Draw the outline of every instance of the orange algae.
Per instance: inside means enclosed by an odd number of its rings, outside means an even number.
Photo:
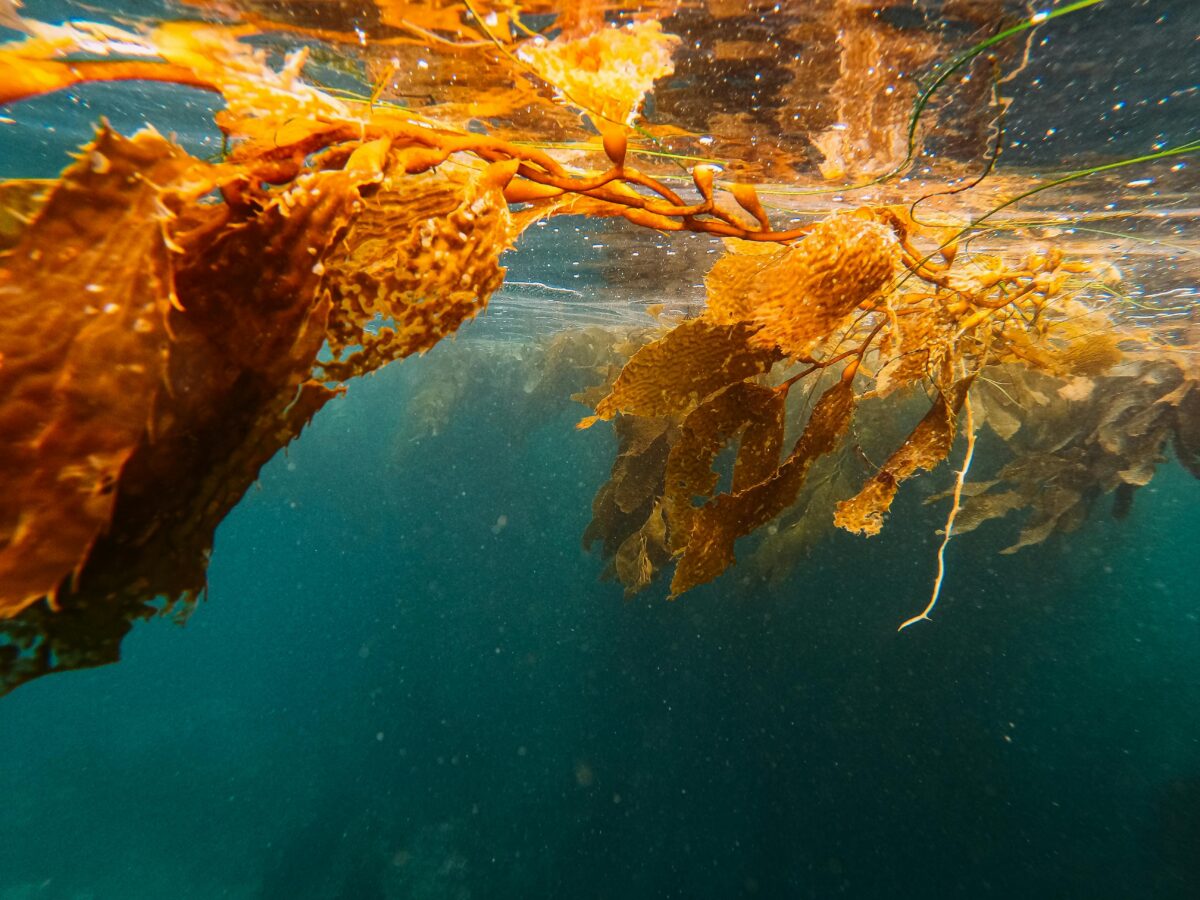
[[[603,28],[586,37],[575,39],[557,38],[546,43],[532,42],[523,45],[518,53],[544,80],[558,89],[565,100],[604,119],[623,125],[632,124],[655,80],[673,73],[672,55],[680,40],[677,36],[664,33],[658,21],[652,20],[620,29]]]
[[[177,181],[192,161],[161,140],[147,135],[128,143],[106,131],[65,174],[37,218],[5,256],[0,273],[0,294],[4,295],[0,428],[6,435],[0,461],[9,482],[0,513],[4,539],[0,557],[0,616],[11,616],[56,590],[64,575],[74,573],[111,517],[117,479],[150,420],[156,385],[163,380],[166,361],[165,325],[171,276],[167,249],[156,216],[159,191],[153,185]],[[47,296],[74,296],[73,304],[47,304]]]
[[[1129,493],[1148,481],[1168,441],[1193,473],[1200,471],[1200,390],[1193,358],[1140,341],[1074,295],[1104,274],[1104,265],[1066,257],[1049,242],[1008,255],[959,254],[954,229],[919,224],[905,207],[878,204],[777,228],[753,185],[719,183],[712,163],[691,165],[689,188],[674,186],[669,163],[646,162],[633,125],[656,81],[670,75],[682,42],[652,16],[619,28],[577,9],[554,38],[532,32],[514,6],[379,3],[380,46],[444,50],[470,85],[504,73],[480,103],[430,102],[424,112],[385,101],[401,74],[397,62],[369,61],[380,82],[364,97],[326,91],[309,79],[309,50],[288,53],[280,66],[247,42],[276,11],[247,7],[247,24],[166,23],[143,31],[80,23],[45,27],[0,49],[0,104],[90,81],[139,78],[216,90],[226,103],[215,119],[231,145],[222,161],[201,161],[152,131],[124,138],[106,126],[54,184],[0,183],[0,431],[0,468],[9,480],[0,507],[0,690],[50,671],[112,661],[130,621],[155,613],[154,598],[191,602],[203,589],[213,530],[276,450],[290,442],[344,381],[430,349],[484,309],[505,278],[499,257],[531,223],[556,214],[620,217],[641,228],[724,237],[727,251],[707,270],[705,312],[637,342],[623,366],[589,365],[604,383],[580,395],[596,411],[581,426],[612,419],[619,445],[610,480],[597,492],[584,544],[597,543],[628,596],[646,588],[673,561],[672,598],[718,577],[735,562],[735,543],[796,510],[824,510],[824,525],[876,535],[902,482],[949,457],[965,403],[1018,457],[991,481],[957,487],[957,533],[1021,508],[1033,513],[1014,550],[1078,525],[1097,489]],[[903,162],[894,107],[880,102],[858,129],[819,142],[826,174],[892,168]],[[891,443],[875,466],[860,445],[876,403],[907,414],[903,388],[926,387],[925,414],[906,435],[878,429]],[[839,4],[848,50],[838,77],[845,111],[870,88],[846,70],[878,36],[848,4]],[[518,137],[516,126],[537,113],[554,135],[594,126],[600,140],[559,153]],[[298,34],[341,42],[348,34],[319,22],[282,24]],[[729,490],[719,492],[721,451],[737,445]],[[506,117],[489,130],[476,127],[484,112]],[[1025,429],[1029,416],[1052,426]]]
[[[73,49],[114,47],[167,61],[149,63],[152,78],[206,85],[227,100],[216,119],[234,146],[224,162],[203,163],[151,131],[125,139],[105,127],[28,216],[11,217],[0,274],[8,314],[0,327],[5,429],[16,437],[3,451],[11,488],[0,510],[0,616],[10,619],[6,683],[11,685],[51,670],[111,660],[130,619],[149,614],[154,597],[193,598],[201,591],[213,529],[274,451],[291,439],[334,391],[325,386],[428,349],[482,309],[504,278],[497,259],[520,229],[507,205],[528,195],[527,185],[547,189],[541,215],[556,213],[563,195],[581,195],[604,212],[750,236],[748,229],[682,201],[675,192],[624,164],[623,136],[613,133],[605,143],[612,167],[600,177],[576,174],[540,150],[418,120],[402,110],[336,98],[303,80],[303,51],[272,69],[264,53],[240,42],[247,28],[174,22],[141,33],[73,23],[0,50],[8,65],[53,58],[65,73]],[[34,84],[13,80],[8,98],[65,87],[74,75]],[[365,326],[381,314],[390,324],[374,333]],[[317,353],[327,341],[336,356],[318,363]],[[628,185],[650,188],[653,201]]]

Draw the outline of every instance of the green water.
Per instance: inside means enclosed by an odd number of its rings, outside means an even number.
[[[595,490],[607,478],[615,443],[606,426],[579,433],[569,388],[530,403],[528,368],[513,353],[535,337],[584,323],[645,323],[632,308],[659,300],[685,309],[700,297],[698,274],[663,295],[637,287],[664,255],[634,263],[629,247],[605,248],[597,227],[557,221],[534,234],[508,262],[512,287],[459,340],[354,384],[272,463],[217,533],[207,597],[184,628],[164,619],[135,627],[118,665],[38,679],[0,701],[0,900],[623,898],[1194,898],[1200,895],[1200,495],[1195,480],[1168,461],[1119,523],[1101,501],[1080,532],[1004,557],[1020,523],[1005,521],[955,539],[935,621],[895,632],[928,598],[945,507],[921,502],[951,484],[949,465],[904,487],[883,534],[869,541],[838,532],[818,543],[784,583],[768,584],[743,567],[671,604],[661,584],[628,603],[580,544]],[[1193,5],[1114,2],[1108,19],[1071,18],[1026,76],[1048,98],[1013,110],[1007,160],[1058,167],[1194,136]],[[6,176],[53,176],[102,112],[126,133],[149,119],[202,156],[218,150],[209,101],[182,90],[97,85],[31,102],[0,133],[0,170]],[[1153,257],[1154,271],[1184,311],[1197,297],[1187,255]],[[498,346],[508,355],[492,377],[473,377],[443,415],[429,401],[456,372],[488,373]],[[1140,28],[1163,17],[1174,50],[1156,57]],[[1091,64],[1062,68],[1061,42],[1095,46]],[[691,263],[711,257],[703,238],[679,248]],[[1158,201],[1147,192],[1112,199],[1149,209]],[[30,3],[48,20],[68,6]],[[1192,179],[1171,202],[1186,212]]]
[[[414,438],[405,426],[406,402],[448,367],[467,366],[484,345],[464,340],[352,386],[264,476],[218,532],[208,600],[183,629],[162,621],[136,629],[119,666],[46,678],[22,688],[0,704],[0,897],[192,898],[917,896],[1193,897],[1200,882],[1200,627],[1195,600],[1196,486],[1176,468],[1161,474],[1120,524],[1097,517],[1075,536],[1005,558],[982,530],[951,545],[951,576],[935,623],[897,635],[894,626],[927,596],[939,513],[903,498],[892,526],[871,544],[836,534],[785,584],[772,589],[733,573],[673,604],[656,595],[627,604],[578,545],[594,489],[608,474],[611,436],[571,428],[580,408],[566,401],[531,429],[514,415],[506,381],[467,397],[440,435]]]

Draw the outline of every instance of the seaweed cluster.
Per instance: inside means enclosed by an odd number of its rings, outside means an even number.
[[[1167,348],[1154,352],[1078,297],[1101,273],[1095,264],[1067,260],[1051,247],[1036,248],[1016,263],[980,255],[957,262],[954,243],[941,243],[939,264],[911,243],[920,228],[891,209],[864,210],[827,217],[804,239],[780,248],[733,244],[707,275],[708,305],[702,317],[679,325],[634,354],[583,426],[620,414],[620,450],[611,480],[598,494],[587,540],[600,537],[629,593],[645,587],[665,561],[678,558],[670,589],[673,597],[717,577],[734,562],[734,542],[774,520],[796,503],[812,464],[840,447],[862,402],[889,402],[900,410],[904,391],[923,384],[932,396],[923,417],[853,491],[837,500],[829,524],[867,536],[878,534],[902,481],[942,463],[952,450],[963,409],[977,407],[968,431],[985,423],[1019,455],[992,482],[969,485],[961,532],[1017,508],[1034,510],[1018,547],[1078,525],[1092,495],[1146,484],[1172,438],[1184,463],[1194,470],[1196,365],[1187,353]],[[803,392],[812,411],[790,451],[783,453],[789,393]],[[712,466],[725,447],[737,445],[730,489],[717,493],[721,470]],[[832,376],[822,387],[810,386],[822,372]]]
[[[158,612],[162,597],[185,610],[203,589],[213,530],[276,450],[294,437],[344,380],[429,348],[480,311],[504,278],[497,259],[533,215],[515,223],[509,204],[529,193],[550,198],[592,189],[591,204],[640,214],[648,202],[625,184],[637,170],[580,180],[544,152],[458,129],[435,128],[403,111],[338,99],[301,79],[302,50],[274,69],[263,52],[240,42],[247,28],[172,22],[140,33],[71,22],[49,27],[4,49],[0,94],[9,101],[90,79],[143,78],[203,86],[225,98],[217,121],[233,148],[221,161],[200,160],[152,130],[124,138],[105,124],[56,183],[5,183],[6,219],[0,281],[4,313],[0,331],[4,498],[0,505],[0,614],[4,619],[4,683],[8,687],[53,670],[111,661],[131,620]],[[156,60],[77,62],[72,55],[119,47]]]
[[[656,80],[670,75],[679,41],[651,11],[617,29],[580,8],[561,18],[554,38],[532,30],[515,7],[380,2],[373,7],[383,55],[365,60],[375,86],[362,96],[319,86],[308,47],[277,57],[253,42],[271,27],[337,44],[348,36],[325,21],[272,23],[273,7],[242,4],[240,24],[169,22],[138,29],[98,23],[17,21],[27,36],[0,47],[0,103],[11,103],[85,82],[136,79],[186,85],[221,95],[216,121],[228,145],[220,159],[199,159],[151,129],[123,137],[105,123],[57,181],[0,183],[0,471],[0,690],[52,671],[113,661],[132,620],[191,605],[202,591],[214,529],[261,469],[349,379],[428,350],[483,310],[505,277],[499,258],[528,226],[557,214],[620,219],[640,228],[723,238],[726,251],[706,274],[707,308],[651,340],[633,340],[626,365],[612,364],[613,340],[584,356],[603,388],[582,394],[596,410],[582,425],[613,419],[620,446],[610,482],[599,491],[585,542],[599,541],[629,593],[644,588],[673,560],[672,597],[717,577],[734,562],[736,541],[798,510],[831,509],[830,524],[865,535],[878,533],[902,482],[947,460],[964,419],[969,445],[983,423],[1011,445],[1017,458],[990,481],[968,483],[963,463],[945,536],[1021,507],[1034,510],[1019,546],[1076,525],[1096,494],[1145,485],[1170,439],[1187,467],[1200,471],[1200,393],[1191,348],[1120,324],[1089,300],[1110,274],[1103,262],[1068,258],[1050,241],[1002,255],[963,250],[972,229],[918,221],[910,207],[878,204],[777,228],[755,187],[702,160],[673,188],[679,158],[630,143],[656,134],[637,118]],[[901,409],[918,385],[930,396],[922,418],[844,497],[810,474],[865,457],[855,433],[875,403]],[[441,50],[440,67],[463,58],[464,100],[453,89],[426,113],[393,100],[423,69],[406,61],[416,47]],[[554,150],[544,140],[567,121],[596,131],[600,142]],[[825,161],[841,174],[867,146],[825,143]],[[912,129],[886,156],[893,171],[914,157]],[[516,140],[523,117],[548,111],[537,141]],[[728,489],[721,490],[721,452],[737,445]],[[574,352],[562,344],[547,361]]]

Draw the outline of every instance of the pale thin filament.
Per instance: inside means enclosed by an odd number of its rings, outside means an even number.
[[[930,619],[930,615],[938,601],[945,573],[945,550],[952,536],[954,524],[961,508],[961,498],[964,485],[973,457],[975,442],[975,427],[969,395],[964,402],[966,411],[966,428],[967,446],[962,467],[957,475],[953,496],[953,501],[944,530],[944,537],[937,554],[937,573],[928,605],[921,613],[906,620],[898,627],[898,631],[902,630],[918,621]]]

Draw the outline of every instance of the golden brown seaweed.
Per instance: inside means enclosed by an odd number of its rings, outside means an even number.
[[[893,276],[899,261],[899,251],[894,234],[881,223],[848,212],[823,220],[801,240],[770,253],[746,252],[738,245],[714,265],[707,278],[708,300],[707,318],[724,324],[743,323],[755,326],[752,343],[766,348],[777,347],[787,356],[802,357],[832,332],[847,315],[874,296]]]
[[[51,186],[46,180],[12,180],[0,182],[0,253],[11,248],[42,206]]]
[[[583,547],[588,550],[597,540],[601,543],[602,555],[611,561],[609,575],[620,580],[630,594],[648,585],[667,558],[665,521],[660,501],[667,458],[678,433],[675,423],[669,418],[619,416],[615,422],[619,451],[609,479],[600,489],[593,500],[593,517],[583,535]]]
[[[724,325],[698,319],[682,323],[663,337],[641,348],[629,361],[614,384],[610,393],[596,406],[596,415],[583,420],[579,427],[587,427],[599,420],[612,418],[615,413],[644,416],[680,415],[720,388],[769,370],[779,357],[774,350],[751,347],[752,328],[742,324]]]
[[[628,595],[645,588],[675,553],[672,597],[720,575],[734,560],[734,544],[792,507],[827,511],[842,480],[826,477],[818,503],[802,496],[810,466],[834,453],[850,426],[870,433],[863,398],[893,409],[921,382],[939,397],[905,442],[834,515],[837,526],[877,534],[901,481],[947,458],[964,398],[1016,457],[987,482],[957,484],[951,521],[959,533],[1018,508],[1032,511],[1012,551],[1079,526],[1097,496],[1116,490],[1121,516],[1173,444],[1182,464],[1200,473],[1200,395],[1191,359],[1161,346],[1133,356],[1110,315],[1071,296],[1098,269],[1043,245],[1005,256],[958,252],[955,230],[918,224],[910,207],[869,207],[776,231],[753,185],[720,182],[711,163],[692,167],[693,199],[635,166],[632,123],[653,81],[672,72],[678,41],[649,14],[619,29],[597,9],[562,15],[553,41],[535,34],[506,6],[481,19],[458,4],[382,3],[364,25],[395,49],[366,57],[371,96],[325,91],[304,77],[312,47],[292,52],[274,69],[266,49],[244,41],[263,26],[174,22],[143,31],[69,21],[0,48],[0,103],[88,82],[140,77],[218,91],[225,102],[215,119],[229,143],[221,162],[202,163],[154,133],[123,139],[105,128],[53,188],[0,184],[0,430],[13,437],[0,451],[11,490],[0,494],[0,564],[3,684],[113,658],[130,620],[150,614],[156,597],[188,603],[202,590],[213,530],[274,452],[293,438],[343,381],[432,347],[485,307],[505,276],[498,259],[522,228],[549,215],[621,216],[637,226],[726,237],[728,251],[707,274],[708,309],[637,350],[618,374],[607,355],[581,367],[611,386],[584,392],[600,419],[615,419],[619,450],[609,482],[597,493],[585,543],[598,540]],[[829,169],[901,163],[906,147],[871,124],[897,122],[893,102],[819,142]],[[431,46],[450,51],[434,64],[463,77],[459,97],[428,99],[439,120],[417,113],[397,74]],[[535,119],[542,138],[579,130],[578,118],[555,103],[586,112],[599,133],[596,170],[526,139]],[[356,40],[317,14],[255,8],[251,22],[281,19],[296,33],[331,41]],[[853,16],[842,62],[859,67],[878,27]],[[792,452],[780,463],[789,399],[815,406]],[[729,491],[716,496],[720,451],[738,441]],[[865,84],[842,70],[837,92],[844,106]],[[825,370],[842,373],[834,387],[818,392]],[[644,132],[669,139],[683,133],[658,124]],[[869,460],[857,435],[847,458]]]
[[[832,451],[849,426],[854,406],[854,395],[851,379],[840,379],[818,401],[803,433],[785,462],[768,478],[749,487],[719,496],[696,511],[683,553],[679,561],[671,583],[671,596],[676,596],[717,577],[735,561],[734,544],[739,537],[746,536],[773,519],[794,502],[812,465],[819,457]]]
[[[955,384],[948,395],[940,395],[900,448],[893,453],[878,472],[855,497],[839,503],[834,521],[839,528],[869,536],[878,534],[900,484],[921,469],[932,470],[948,456],[955,437],[957,414],[964,401],[971,382],[971,378],[964,378]]]
[[[331,348],[339,355],[349,347],[362,348],[322,366],[325,379],[341,381],[371,371],[390,361],[426,351],[482,310],[504,278],[497,260],[508,245],[511,229],[507,208],[499,189],[484,178],[467,179],[432,174],[399,179],[363,201],[365,208],[351,226],[338,257],[328,265],[326,282],[335,303],[330,325]],[[363,326],[379,315],[385,323],[375,334],[365,332]]]
[[[5,471],[6,489],[0,495],[0,616],[7,618],[55,591],[66,574],[77,575],[95,539],[110,523],[119,474],[151,422],[154,398],[164,383],[167,360],[166,313],[172,275],[159,185],[173,183],[195,163],[158,136],[147,134],[128,142],[105,130],[66,173],[40,213],[0,262],[0,399],[0,470]]]
[[[695,511],[694,502],[696,497],[710,498],[720,477],[711,467],[722,448],[738,434],[742,435],[734,471],[734,489],[763,480],[779,466],[779,454],[783,439],[784,397],[782,393],[750,382],[740,382],[719,392],[686,416],[681,425],[679,438],[672,447],[666,465],[663,505],[671,528],[671,546],[677,553],[687,546]]]
[[[1193,402],[1196,381],[1187,375],[1188,364],[1180,362],[1143,362],[1125,366],[1132,371],[1088,379],[1050,375],[1041,370],[1025,371],[1012,365],[985,370],[986,378],[1026,404],[1024,412],[1036,411],[1036,416],[1005,438],[1014,457],[991,478],[968,486],[956,532],[964,532],[1014,511],[1025,510],[1029,513],[1016,542],[1000,552],[1010,553],[1079,527],[1099,497],[1115,492],[1119,500],[1113,515],[1127,516],[1136,489],[1147,484],[1166,457],[1167,444],[1174,440],[1179,461],[1187,468],[1193,463],[1180,436],[1196,429],[1198,410]]]
[[[308,173],[289,187],[237,208],[202,200],[212,187],[239,178],[241,174],[200,163],[152,132],[125,140],[105,128],[60,182],[13,249],[0,259],[0,277],[7,314],[1,327],[4,428],[16,438],[2,449],[13,492],[5,495],[1,553],[4,613],[21,617],[5,629],[22,649],[3,681],[9,686],[48,670],[111,660],[130,619],[147,615],[154,597],[188,598],[202,591],[213,529],[269,459],[335,391],[309,380],[331,307],[322,285],[323,261],[339,242],[372,172],[349,169]],[[42,609],[42,597],[60,613]]]

